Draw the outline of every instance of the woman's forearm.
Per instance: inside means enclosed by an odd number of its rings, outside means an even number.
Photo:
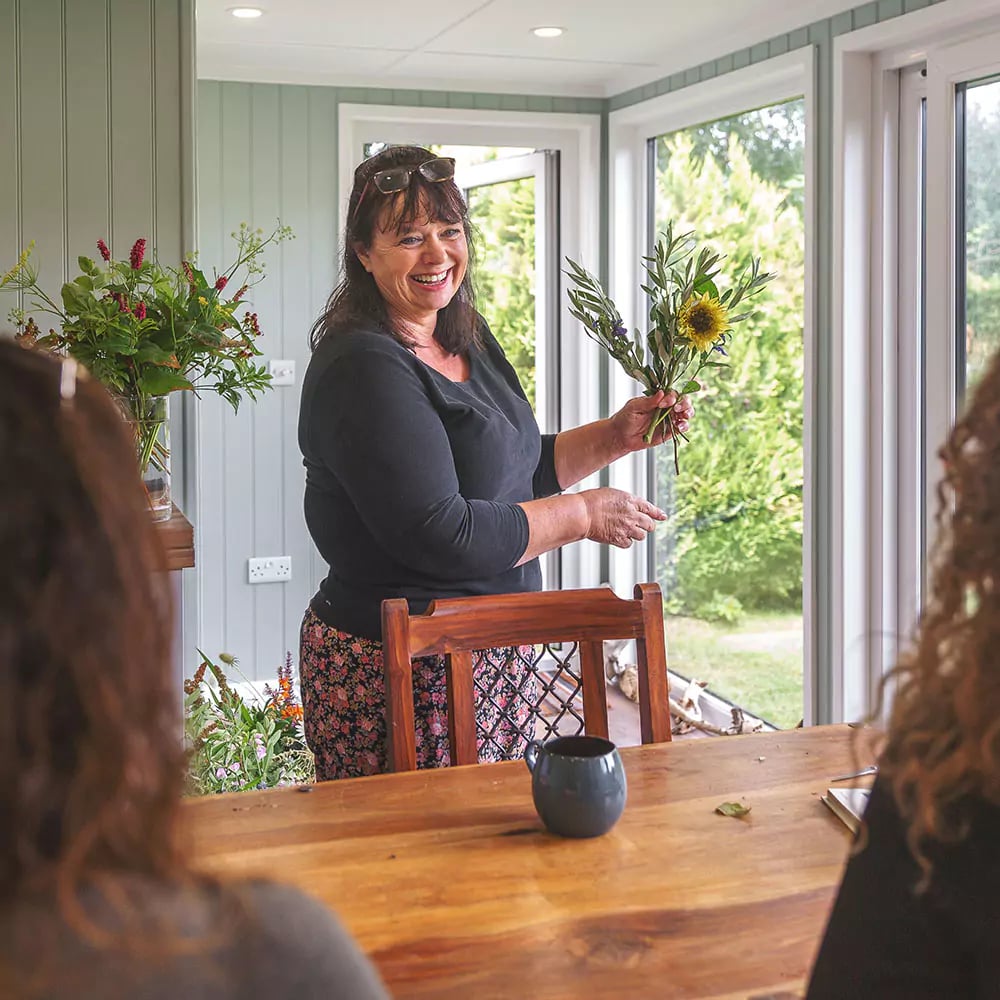
[[[522,565],[549,551],[587,537],[590,525],[587,503],[580,493],[561,495],[529,501],[519,504],[527,516],[529,532],[528,544],[517,565]]]
[[[554,460],[557,479],[561,488],[565,489],[577,483],[626,454],[630,451],[622,442],[612,420],[608,418],[562,432],[555,437]]]

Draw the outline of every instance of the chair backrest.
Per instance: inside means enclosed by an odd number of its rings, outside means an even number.
[[[637,651],[641,740],[646,743],[671,741],[671,730],[661,592],[657,584],[646,583],[635,586],[633,601],[620,599],[608,588],[525,593],[445,599],[432,602],[423,614],[410,615],[406,599],[389,599],[382,602],[383,650],[387,717],[388,765],[393,772],[416,768],[412,657],[443,654],[446,664],[450,754],[452,764],[473,764],[478,761],[472,650],[557,642],[578,643],[583,689],[584,722],[587,733],[608,737],[608,710],[602,641],[634,638]]]

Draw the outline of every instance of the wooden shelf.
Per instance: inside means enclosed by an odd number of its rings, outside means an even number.
[[[195,566],[193,527],[180,509],[173,505],[170,519],[156,522],[156,526],[164,545],[167,558],[167,566],[169,570],[179,570]]]

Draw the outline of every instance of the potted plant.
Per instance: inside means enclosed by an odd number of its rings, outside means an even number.
[[[255,360],[261,353],[256,342],[261,333],[256,313],[245,309],[247,291],[264,278],[263,249],[293,236],[289,227],[278,225],[268,234],[244,224],[232,235],[238,247],[234,264],[208,278],[196,264],[196,254],[190,254],[176,268],[160,264],[154,252],[147,254],[145,238],[134,241],[128,260],[115,259],[104,240],[97,240],[100,260],[79,256],[79,274],[61,287],[61,306],[40,287],[30,244],[0,281],[0,285],[30,294],[29,309],[57,317],[59,325],[44,332],[27,308],[12,308],[9,317],[22,344],[67,354],[85,366],[113,394],[134,431],[139,466],[155,518],[170,517],[168,398],[175,391],[215,390],[237,409],[244,394],[252,399],[269,384],[270,376]]]

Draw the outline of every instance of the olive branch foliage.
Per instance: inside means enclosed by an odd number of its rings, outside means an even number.
[[[647,280],[640,286],[649,300],[649,325],[645,332],[635,328],[630,336],[619,310],[598,279],[574,260],[567,258],[569,269],[565,272],[574,286],[568,293],[571,315],[582,323],[588,334],[633,378],[643,384],[645,395],[674,391],[678,397],[698,392],[702,388],[699,377],[705,369],[728,368],[726,345],[732,340],[731,327],[754,316],[747,304],[776,275],[762,271],[760,258],[753,258],[736,282],[720,292],[718,282],[724,257],[706,245],[699,250],[693,231],[675,235],[673,224],[669,222],[650,255],[642,258]],[[667,421],[673,442],[675,471],[679,471],[678,438],[688,439],[675,425],[671,408],[659,409],[644,437],[650,443],[660,425]],[[708,331],[708,340],[693,334],[687,318],[692,307],[702,303],[714,326]]]

